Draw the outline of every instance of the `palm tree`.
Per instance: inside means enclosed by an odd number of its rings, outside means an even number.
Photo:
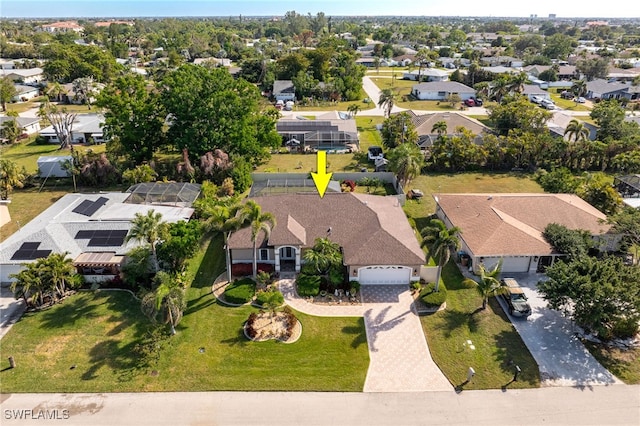
[[[67,257],[68,252],[62,253],[53,253],[49,255],[43,265],[44,272],[48,280],[53,285],[53,289],[63,298],[66,292],[67,283],[76,272],[71,258]]]
[[[227,277],[230,283],[232,279],[230,252],[228,244],[228,239],[231,233],[249,225],[248,223],[243,223],[235,216],[242,207],[236,198],[230,198],[225,202],[220,202],[218,199],[216,203],[211,203],[202,206],[200,215],[204,220],[204,227],[207,232],[221,232],[223,236],[223,241],[226,253]]]
[[[406,186],[409,181],[419,175],[424,164],[424,155],[416,144],[412,143],[403,143],[390,151],[388,155],[389,165],[389,169],[396,174],[402,186]]]
[[[23,132],[22,128],[19,124],[16,118],[18,115],[16,111],[11,111],[6,114],[8,118],[9,117],[13,117],[13,119],[5,121],[0,130],[0,132],[5,139],[7,139],[9,144],[14,144],[18,139]]]
[[[51,98],[58,102],[62,102],[62,95],[67,93],[66,89],[61,84],[57,82],[52,82],[54,83],[49,83],[46,90],[46,94]]]
[[[23,182],[26,176],[22,170],[19,170],[16,163],[3,157],[0,161],[0,199],[4,200],[8,199],[9,195],[14,187],[22,188]]]
[[[575,119],[572,119],[567,126],[564,133],[564,137],[568,135],[568,140],[572,139],[576,142],[581,141],[587,141],[589,138],[590,132],[588,128],[581,122]]]
[[[491,89],[489,82],[485,81],[482,82],[478,83],[473,87],[475,88],[477,97],[481,97],[487,99],[488,99],[490,95]]]
[[[493,84],[491,90],[491,95],[499,104],[505,95],[509,93],[509,81],[504,78],[498,78],[492,82]]]
[[[160,241],[167,230],[167,223],[162,221],[162,213],[156,213],[155,210],[151,209],[146,214],[136,213],[132,222],[132,226],[126,238],[126,241],[135,240],[142,241],[150,246],[154,263],[155,271],[159,271],[159,266],[157,258],[156,247],[158,242]]]
[[[353,119],[361,109],[359,105],[357,104],[352,104],[348,106],[347,110],[350,114],[350,115]]]
[[[327,274],[329,270],[332,266],[340,265],[342,262],[342,256],[339,245],[337,243],[333,242],[327,238],[317,238],[312,249],[304,251],[304,260],[313,267],[321,274]]]
[[[447,122],[442,120],[435,123],[434,124],[431,130],[432,133],[437,133],[439,137],[444,136],[447,132]]]
[[[456,227],[447,228],[443,221],[439,219],[432,219],[426,227],[422,229],[421,234],[423,238],[422,246],[427,247],[431,256],[436,262],[438,266],[435,287],[435,291],[439,291],[439,283],[442,269],[450,259],[450,252],[452,249],[457,250],[460,246],[460,242],[457,236],[461,233],[460,228]]]
[[[155,280],[157,286],[155,290],[148,293],[144,296],[141,302],[141,308],[143,312],[154,324],[160,314],[163,321],[170,324],[172,336],[176,334],[175,326],[180,322],[183,312],[186,307],[186,301],[184,295],[184,290],[175,279],[165,272],[162,271],[157,273]]]
[[[421,71],[423,66],[427,61],[429,58],[429,50],[425,48],[420,48],[417,52],[414,58],[414,60],[418,65],[418,71],[417,82],[420,83],[421,81]]]
[[[573,81],[572,91],[576,98],[585,96],[587,92],[587,84],[585,80],[577,80]]]
[[[263,213],[260,206],[255,201],[251,200],[246,202],[237,219],[241,223],[249,223],[249,227],[251,228],[251,238],[253,245],[253,278],[257,278],[257,241],[260,234],[264,233],[265,239],[268,239],[272,230],[276,225],[276,220],[274,215],[269,212]]]
[[[476,282],[476,289],[483,299],[482,306],[482,310],[486,309],[488,298],[497,294],[500,294],[506,291],[506,287],[498,278],[501,272],[502,260],[500,260],[491,271],[486,271],[485,265],[481,264],[479,265],[480,272],[480,282]]]
[[[394,105],[396,98],[396,93],[391,89],[385,89],[380,92],[380,96],[378,104],[379,107],[384,109],[385,113],[385,117],[390,117],[391,111]]]
[[[524,85],[528,80],[527,73],[521,72],[510,77],[508,85],[509,92],[516,93],[522,93],[524,90]]]

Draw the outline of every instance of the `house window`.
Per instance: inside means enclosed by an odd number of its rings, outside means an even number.
[[[261,261],[264,261],[269,260],[269,250],[267,249],[260,249],[259,257]]]
[[[444,97],[448,94],[444,91],[439,91],[438,94],[438,96],[443,97]]]

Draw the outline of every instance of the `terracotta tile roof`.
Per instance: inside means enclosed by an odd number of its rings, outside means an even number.
[[[330,239],[342,247],[346,264],[359,265],[379,264],[388,265],[412,265],[425,263],[425,257],[401,207],[395,197],[383,197],[364,194],[340,193],[328,193],[322,198],[314,194],[285,194],[251,198],[261,206],[263,212],[271,212],[276,216],[277,224],[266,244],[261,237],[257,244],[261,247],[288,244],[307,248],[312,246],[317,238],[326,237],[331,227]],[[230,235],[229,244],[231,248],[251,248],[250,230],[245,228]]]
[[[581,229],[589,231],[593,235],[605,234],[611,226],[601,223],[606,216],[574,194],[436,194],[434,197],[439,207],[453,225],[462,228],[461,237],[475,256],[530,255],[543,255],[552,253],[553,249],[542,236],[542,232],[548,223],[559,223],[571,229]]]

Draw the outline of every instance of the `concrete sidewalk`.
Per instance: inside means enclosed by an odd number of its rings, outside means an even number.
[[[314,426],[319,425],[354,426],[401,425],[493,425],[639,425],[640,421],[640,386],[615,385],[590,388],[570,388],[566,387],[519,390],[497,390],[452,392],[396,393],[267,392],[120,393],[104,394],[0,394],[2,426],[17,425],[23,426],[56,423],[68,426],[107,425],[240,425]],[[53,420],[43,420],[47,416]]]

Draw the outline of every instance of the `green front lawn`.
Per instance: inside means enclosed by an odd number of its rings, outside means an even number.
[[[582,341],[591,354],[608,370],[626,384],[640,384],[640,349],[636,348],[637,349],[622,350],[614,348],[608,348],[602,345],[597,345],[587,341]]]
[[[465,287],[462,283],[463,278],[456,266],[451,262],[443,269],[443,279],[447,287],[446,309],[431,315],[420,317],[432,357],[442,371],[454,385],[459,385],[466,380],[467,371],[470,366],[477,372],[472,381],[464,386],[464,389],[495,389],[506,385],[513,377],[516,364],[522,369],[517,382],[510,383],[508,388],[523,388],[540,387],[540,382],[538,366],[521,338],[495,299],[491,297],[486,310],[481,310],[482,300],[473,287]]]
[[[369,361],[363,318],[322,318],[296,313],[303,326],[302,338],[293,344],[270,342],[258,343],[247,341],[242,332],[242,325],[254,308],[248,306],[232,308],[219,305],[211,293],[211,282],[223,270],[224,260],[221,238],[217,237],[200,251],[190,265],[187,275],[193,282],[187,293],[188,305],[176,335],[167,339],[156,362],[144,366],[134,350],[147,331],[148,321],[140,312],[139,302],[125,292],[82,292],[46,311],[26,314],[2,340],[1,382],[3,392],[110,392],[143,391],[265,390],[316,391],[362,391]],[[18,368],[8,369],[7,356],[14,356]]]

